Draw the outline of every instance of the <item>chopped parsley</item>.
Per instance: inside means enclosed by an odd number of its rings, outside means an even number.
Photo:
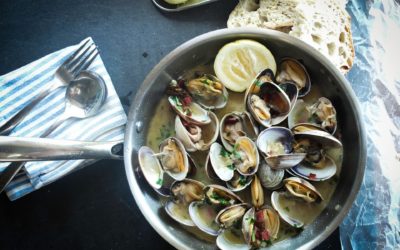
[[[156,183],[158,185],[162,185],[163,183],[163,179],[159,178]]]
[[[223,148],[221,148],[220,155],[221,156],[225,158],[228,158],[230,155],[230,153]]]
[[[285,210],[289,212],[290,212],[289,206],[288,208],[286,205]]]
[[[220,202],[220,204],[224,205],[228,205],[229,203],[230,202],[226,199],[222,197],[215,193],[214,192],[211,196],[211,198],[216,200]]]
[[[255,79],[255,85],[259,87],[263,84],[263,82],[257,79],[256,81]]]
[[[246,182],[246,177],[245,177],[241,175],[239,177],[239,184],[242,186],[246,185],[247,181]]]
[[[235,170],[235,168],[234,164],[229,164],[231,165],[227,165],[226,167],[232,170]]]

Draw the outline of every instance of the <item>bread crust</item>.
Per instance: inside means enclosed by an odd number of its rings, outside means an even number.
[[[271,29],[281,31],[298,38],[304,41],[312,46],[328,57],[339,70],[345,74],[351,69],[354,61],[355,54],[351,30],[351,18],[343,6],[338,2],[341,0],[243,0],[239,0],[238,4],[229,16],[227,23],[228,28],[241,27],[255,27]],[[334,33],[333,39],[331,35],[330,40],[324,35],[330,27],[336,27],[331,29],[329,34]],[[319,23],[322,27],[313,27],[314,23]],[[323,6],[322,10],[318,9]],[[324,15],[328,15],[326,19]],[[321,16],[321,20],[317,19]]]

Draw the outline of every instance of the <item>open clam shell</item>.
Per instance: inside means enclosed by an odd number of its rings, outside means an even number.
[[[312,181],[323,181],[329,179],[335,175],[337,171],[337,166],[334,161],[333,159],[328,156],[324,156],[324,161],[322,164],[325,166],[322,168],[316,168],[311,166],[311,165],[304,161],[292,168],[285,170],[292,175],[296,176]]]
[[[227,181],[231,180],[234,174],[234,168],[235,170],[234,164],[230,156],[229,152],[226,151],[223,146],[218,143],[213,143],[210,148],[206,168],[210,178],[214,178],[214,172],[218,177],[219,179],[223,181]],[[212,170],[210,169],[208,168],[212,168]]]
[[[270,242],[276,239],[279,231],[280,225],[280,221],[278,213],[270,206],[265,206],[260,209],[256,211],[254,208],[249,209],[244,216],[242,222],[242,228],[244,237],[247,243],[252,247],[256,248],[265,247],[272,243]]]
[[[302,199],[307,202],[314,202],[318,201],[323,200],[323,197],[313,185],[307,181],[301,178],[297,177],[290,177],[283,180],[284,185],[286,190],[295,197],[301,198]]]
[[[212,184],[205,187],[204,190],[206,200],[211,204],[220,206],[224,206],[224,207],[240,203],[243,203],[243,201],[240,197],[235,194],[230,190],[224,187],[219,185]]]
[[[221,210],[217,215],[215,219],[215,222],[220,225],[220,228],[225,229],[229,228],[233,226],[238,222],[240,221],[241,222],[244,215],[246,211],[250,206],[246,203],[241,203],[243,204],[238,204],[232,205]]]
[[[229,181],[226,182],[226,186],[229,187],[227,188],[234,192],[238,192],[243,190],[252,183],[253,179],[253,176],[247,176],[241,175],[238,171],[234,171],[234,173],[233,178]]]
[[[294,126],[293,126],[291,130],[293,131],[295,140],[296,139],[303,138],[308,138],[315,141],[319,142],[324,148],[333,147],[342,147],[342,143],[336,137],[315,125],[311,124],[301,123],[303,124],[298,124]]]
[[[291,82],[295,84],[299,90],[299,96],[302,97],[309,93],[311,86],[311,82],[310,77],[304,65],[297,60],[293,58],[287,58],[282,59],[279,64],[278,71],[276,76],[276,80],[278,83]]]
[[[265,69],[259,74],[247,90],[245,96],[245,102],[246,108],[252,115],[256,121],[265,127],[269,127],[277,124],[283,121],[288,115],[291,109],[290,99],[289,98],[283,89],[271,81],[266,81],[263,79],[266,73]]]
[[[292,134],[290,130],[284,127],[270,127],[261,132],[257,140],[257,147],[264,157],[266,162],[271,168],[276,169],[285,169],[290,168],[297,165],[303,160],[306,155],[305,153],[292,153],[292,143],[294,139]]]
[[[178,115],[188,122],[191,123],[198,125],[203,125],[207,124],[211,122],[211,119],[208,114],[208,111],[204,109],[198,104],[192,101],[189,105],[184,105],[180,99],[176,96],[169,96],[168,99],[169,102],[171,107],[175,110]]]
[[[192,79],[186,82],[185,86],[187,90],[196,102],[196,103],[200,104],[203,108],[210,110],[211,109],[220,109],[226,106],[228,99],[229,94],[225,87],[217,77],[213,75],[209,74],[205,74],[198,78]]]
[[[314,103],[310,105],[306,103],[301,99],[298,99],[294,107],[290,113],[288,119],[288,124],[290,129],[294,127],[295,125],[303,123],[310,123],[320,127],[325,130],[332,134],[334,134],[337,128],[336,110],[330,100],[324,97],[321,97]]]
[[[281,169],[277,169],[275,170],[270,167],[265,163],[267,162],[262,161],[258,170],[257,174],[260,180],[261,185],[264,187],[269,190],[274,190],[278,189],[283,185],[282,181],[284,177],[285,171],[286,170]]]
[[[188,208],[190,203],[195,201],[199,201],[204,199],[204,194],[203,192],[204,184],[198,181],[191,179],[185,179],[181,181],[175,181],[171,186],[171,194],[174,199],[167,202],[164,207],[167,214],[176,221],[184,225],[189,226],[196,226],[190,217]]]
[[[163,170],[175,180],[181,180],[185,179],[189,171],[189,162],[188,158],[187,153],[182,143],[176,138],[170,137],[161,142],[159,147],[160,155],[161,155],[160,160],[161,165]]]
[[[164,209],[169,216],[177,222],[186,226],[195,226],[194,222],[192,220],[189,214],[188,206],[183,206],[185,205],[175,203],[174,201],[170,200],[171,201],[166,202],[164,206]]]
[[[191,219],[196,226],[202,231],[208,234],[213,236],[217,236],[220,232],[220,230],[219,226],[215,221],[215,219],[218,213],[219,209],[218,207],[212,205],[202,201],[194,201],[196,202],[192,202],[189,206],[189,214]]]
[[[245,240],[242,232],[240,227],[240,229],[236,228],[231,228],[226,230],[225,230],[221,233],[218,236],[216,240],[216,244],[219,249],[224,250],[248,250],[250,249]]]
[[[142,146],[138,152],[138,158],[141,172],[151,187],[158,193],[163,196],[170,196],[170,191],[169,187],[164,186],[164,172],[159,161],[157,157],[152,149],[146,146]]]
[[[176,137],[180,139],[183,144],[188,152],[193,152],[198,150],[203,151],[209,149],[212,143],[218,139],[219,127],[219,121],[216,115],[212,112],[208,112],[208,116],[211,118],[211,122],[205,125],[199,125],[191,124],[181,119],[180,116],[176,116],[175,121],[175,127]]]
[[[234,158],[234,164],[236,168],[239,173],[245,176],[253,175],[257,172],[259,163],[259,156],[256,144],[248,137],[239,137],[236,142],[233,152]]]
[[[171,194],[177,204],[189,205],[191,202],[195,201],[199,201],[204,199],[204,195],[203,190],[205,186],[202,182],[192,179],[187,178],[181,181],[175,181],[171,186]]]
[[[258,133],[258,129],[253,120],[251,116],[248,112],[233,112],[225,115],[221,120],[220,131],[221,139],[222,143],[227,150],[231,152],[236,141],[238,137],[245,136],[255,141],[257,137]]]
[[[286,222],[293,227],[298,228],[300,228],[304,226],[304,223],[296,218],[292,217],[288,212],[281,204],[280,199],[281,201],[282,197],[285,197],[285,193],[281,192],[273,191],[271,197],[271,203],[273,207],[278,213],[281,218]]]

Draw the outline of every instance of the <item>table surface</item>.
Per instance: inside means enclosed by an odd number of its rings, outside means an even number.
[[[213,30],[226,27],[227,18],[237,1],[224,0],[208,5],[178,13],[162,13],[148,0],[23,0],[1,0],[0,5],[0,75],[16,69],[54,51],[79,42],[90,35],[99,47],[101,56],[112,79],[117,92],[126,111],[133,96],[148,72],[170,51],[185,41],[198,35]],[[155,249],[173,249],[170,245],[157,234],[144,218],[136,205],[128,185],[122,161],[100,161],[14,202],[10,202],[4,194],[0,195],[0,249],[46,249],[50,248],[63,249]],[[338,229],[331,236],[316,249],[340,249]]]

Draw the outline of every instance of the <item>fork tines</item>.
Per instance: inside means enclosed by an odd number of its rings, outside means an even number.
[[[87,69],[94,60],[98,54],[97,46],[95,46],[93,42],[89,39],[83,43],[63,64],[63,66],[69,70],[73,77],[75,77],[83,70]]]

